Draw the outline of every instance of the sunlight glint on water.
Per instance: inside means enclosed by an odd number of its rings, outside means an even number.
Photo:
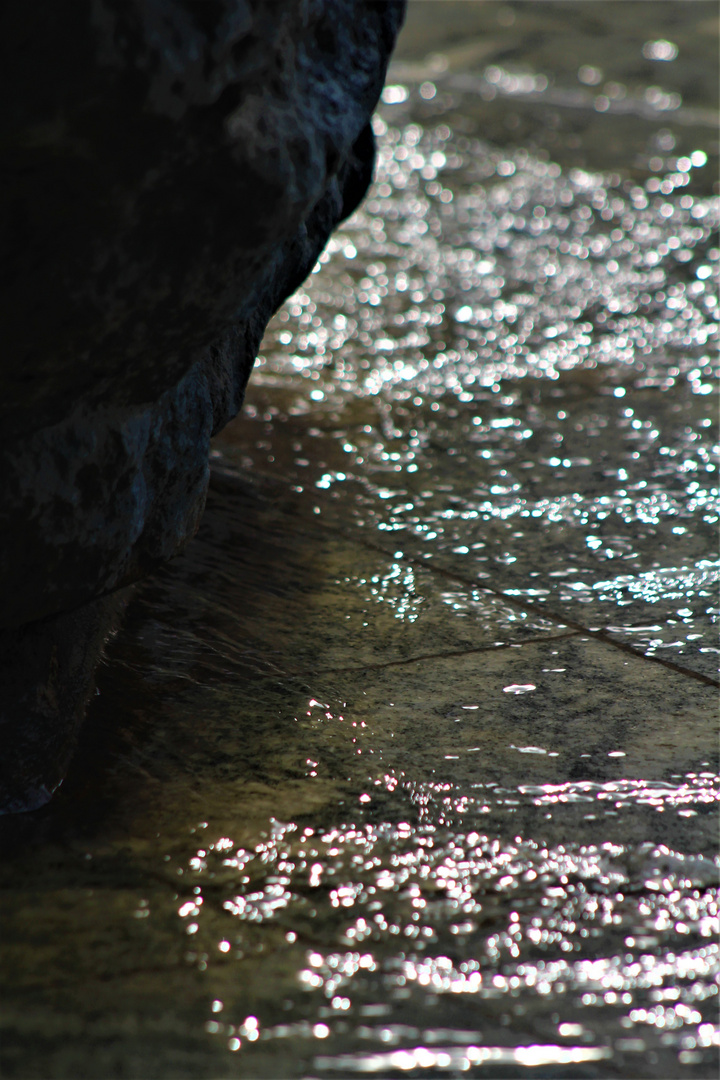
[[[718,1072],[718,946],[717,545],[717,273],[717,7],[710,3],[442,3],[414,3],[376,122],[379,172],[367,202],[334,236],[311,277],[278,313],[267,333],[242,415],[216,439],[205,520],[188,551],[134,592],[121,633],[110,643],[72,772],[37,822],[17,822],[19,840],[2,866],[4,971],[14,999],[0,1021],[4,1076],[163,1075],[345,1078],[355,1076],[710,1077]]]
[[[420,123],[411,87],[395,87],[385,97],[407,113],[397,119],[389,107],[376,122],[380,154],[375,194],[329,244],[310,282],[286,305],[267,334],[248,407],[258,426],[288,412],[296,439],[291,455],[273,438],[267,456],[223,444],[231,461],[288,476],[299,495],[318,493],[315,510],[325,520],[370,530],[393,559],[384,575],[343,579],[403,622],[429,617],[418,558],[458,577],[441,595],[454,618],[482,620],[485,605],[506,599],[586,621],[646,652],[716,675],[718,650],[706,631],[716,612],[717,451],[713,418],[718,261],[716,200],[683,190],[708,157],[699,151],[660,176],[638,180],[562,167],[525,150],[505,150],[453,131],[441,113]],[[630,1073],[663,1046],[684,1067],[702,1062],[718,1035],[711,1019],[717,995],[717,866],[710,857],[683,854],[657,842],[544,845],[523,832],[553,818],[554,836],[565,812],[600,830],[639,815],[634,835],[654,835],[648,815],[693,819],[718,805],[719,777],[712,769],[650,781],[630,771],[612,778],[519,783],[471,782],[461,762],[487,763],[485,745],[464,744],[441,756],[448,781],[413,781],[395,767],[360,796],[358,810],[369,814],[380,790],[409,801],[416,824],[355,820],[296,842],[290,825],[271,890],[238,899],[232,913],[242,921],[295,909],[298,877],[327,892],[314,918],[334,919],[343,948],[321,943],[305,953],[300,979],[319,1020],[269,1027],[260,1038],[316,1041],[315,1070],[334,1074],[459,1073],[484,1065],[588,1066],[614,1054]],[[563,741],[508,741],[519,762],[558,759]],[[511,844],[487,832],[489,820],[510,828],[515,815],[520,830]],[[527,702],[537,687],[522,677],[502,689]],[[616,742],[603,751],[621,769],[628,751]],[[527,613],[509,607],[505,627],[517,629]],[[466,704],[447,715],[460,723],[481,706]],[[542,1040],[517,1042],[518,1032],[542,1032]],[[217,1034],[237,1038],[233,1020]]]

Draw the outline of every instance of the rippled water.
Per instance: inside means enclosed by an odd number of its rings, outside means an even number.
[[[1,1027],[3,1076],[69,1076],[715,1076],[718,1044],[717,670],[717,206],[714,5],[652,5],[657,25],[648,39],[644,4],[415,5],[375,124],[380,148],[377,181],[367,203],[334,237],[312,276],[269,327],[243,416],[217,440],[206,522],[186,555],[135,594],[109,655],[72,774],[50,808],[2,824],[5,1014]]]

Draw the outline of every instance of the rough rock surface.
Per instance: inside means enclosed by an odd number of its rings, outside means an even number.
[[[64,777],[73,754],[77,738],[94,685],[94,673],[107,637],[117,625],[130,588],[107,595],[70,612],[19,627],[0,631],[0,686],[2,693],[0,708],[0,740],[2,747],[0,766],[0,810],[7,812],[34,810],[45,804]]]
[[[0,527],[0,628],[7,630],[33,622],[41,642],[52,620],[123,587],[173,555],[197,528],[207,490],[209,437],[237,413],[262,334],[272,312],[309,272],[334,226],[355,207],[370,181],[374,151],[370,122],[403,12],[402,0],[85,0],[69,5],[35,0],[6,8],[0,17],[3,95],[0,219],[4,248],[0,299],[4,349],[0,381],[0,470],[3,515]],[[0,725],[4,741],[25,722],[27,695],[17,695],[5,678]]]

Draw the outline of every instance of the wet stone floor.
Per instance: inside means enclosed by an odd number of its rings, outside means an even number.
[[[415,4],[377,118],[378,176],[366,204],[332,239],[314,273],[270,325],[241,417],[216,440],[206,519],[186,554],[131,595],[122,628],[110,644],[71,774],[47,809],[1,822],[3,1006],[0,1031],[3,1078],[189,1077],[712,1077],[718,1069],[718,1014],[717,473],[717,139],[700,74],[715,6],[654,5],[660,24],[649,41],[641,4],[594,4],[594,26],[577,25],[587,4],[443,4]],[[562,46],[550,55],[533,21],[541,18]]]

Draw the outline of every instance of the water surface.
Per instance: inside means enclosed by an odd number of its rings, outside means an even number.
[[[644,4],[415,4],[375,123],[380,152],[376,183],[365,205],[333,238],[310,279],[278,314],[266,335],[243,416],[217,439],[206,519],[188,553],[135,593],[108,655],[72,773],[49,808],[4,823],[2,1075],[23,1077],[714,1076],[717,1068],[717,577],[717,377],[716,6],[703,3],[654,5],[651,38]]]

